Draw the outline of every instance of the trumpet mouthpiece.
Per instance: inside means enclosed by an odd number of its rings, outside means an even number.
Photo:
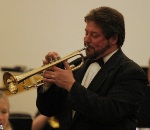
[[[87,43],[85,46],[85,49],[89,48],[88,47]]]

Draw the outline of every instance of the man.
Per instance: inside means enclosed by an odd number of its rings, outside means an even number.
[[[124,19],[122,14],[116,10],[109,7],[101,7],[92,10],[85,17],[86,26],[85,30],[84,45],[87,46],[86,53],[87,57],[85,60],[85,64],[79,69],[73,72],[66,61],[64,61],[64,69],[54,66],[44,71],[42,75],[43,76],[43,80],[46,84],[38,88],[37,105],[38,108],[41,113],[47,116],[52,116],[57,115],[60,125],[61,130],[136,130],[136,123],[139,106],[144,96],[145,92],[145,87],[147,83],[147,78],[143,70],[135,63],[124,55],[121,49],[121,47],[123,44],[125,36],[125,30]],[[56,59],[59,55],[55,52],[49,52],[45,57],[44,64],[50,63],[50,59]],[[72,62],[76,65],[79,61],[79,59]],[[103,65],[101,60],[102,58],[104,63]]]

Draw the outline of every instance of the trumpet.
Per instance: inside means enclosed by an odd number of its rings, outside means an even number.
[[[68,55],[63,58],[60,58],[54,61],[53,61],[50,63],[39,68],[37,68],[35,69],[20,75],[16,76],[15,76],[9,72],[5,72],[3,75],[3,79],[5,87],[5,89],[9,91],[10,93],[15,94],[16,94],[18,90],[17,85],[22,82],[23,84],[24,89],[28,89],[34,87],[38,87],[44,84],[44,82],[42,80],[36,81],[36,83],[32,85],[28,86],[25,84],[25,80],[34,75],[42,72],[42,71],[47,69],[60,63],[62,63],[62,62],[72,58],[76,56],[80,56],[81,58],[81,62],[80,64],[76,66],[72,65],[70,65],[72,71],[74,71],[80,68],[84,63],[84,57],[82,53],[81,52],[81,51],[86,50],[87,46],[85,46],[85,47],[72,53]]]

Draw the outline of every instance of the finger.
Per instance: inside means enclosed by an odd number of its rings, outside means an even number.
[[[60,55],[56,52],[50,52],[45,56],[45,60],[51,62],[54,60],[56,60],[59,56]]]
[[[45,60],[41,60],[43,61],[43,65],[45,65],[49,63],[49,62]]]
[[[52,79],[43,78],[42,81],[44,82],[51,83],[55,83],[55,79],[50,78]]]
[[[45,72],[42,74],[43,78],[42,81],[52,83],[54,83],[55,79],[55,75],[51,72]]]
[[[50,78],[48,79],[54,78],[54,72],[48,70],[44,70],[46,71],[42,71],[44,72],[41,74],[43,77],[44,78]]]
[[[71,69],[68,62],[66,61],[63,62],[65,69],[70,70],[71,70]]]

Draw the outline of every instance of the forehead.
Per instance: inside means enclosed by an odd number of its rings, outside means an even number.
[[[4,108],[2,109],[8,109],[9,106],[6,100],[2,99],[0,99],[0,109]]]
[[[97,25],[94,21],[87,21],[86,29],[85,30],[89,31],[102,32],[102,31],[101,27]]]

